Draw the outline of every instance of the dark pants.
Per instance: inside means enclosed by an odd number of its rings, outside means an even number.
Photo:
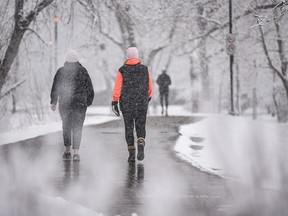
[[[71,146],[72,143],[72,149],[79,149],[81,141],[82,135],[82,130],[87,108],[85,107],[86,108],[68,109],[60,109],[60,114],[62,121],[63,137],[65,146]]]
[[[146,133],[146,120],[147,110],[140,110],[142,111],[128,112],[123,113],[124,122],[125,126],[125,138],[128,146],[134,145],[134,133],[133,135],[134,127],[134,122],[135,124],[137,138],[139,138],[141,137],[145,139]]]
[[[162,109],[164,105],[163,100],[165,101],[165,105],[167,109],[169,104],[168,100],[169,96],[168,92],[166,93],[167,92],[163,93],[160,93],[160,103],[162,107]]]

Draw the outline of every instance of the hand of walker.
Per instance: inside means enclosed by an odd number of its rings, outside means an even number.
[[[118,106],[118,102],[114,101],[113,100],[111,106],[112,104],[112,111],[114,112],[116,116],[120,116],[120,114]]]
[[[51,110],[54,111],[56,110],[57,105],[55,104],[51,104]]]

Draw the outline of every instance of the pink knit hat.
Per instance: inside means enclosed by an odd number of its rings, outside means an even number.
[[[135,47],[129,47],[126,52],[126,59],[136,58],[140,58],[138,56],[138,49]]]
[[[67,52],[66,59],[67,62],[75,62],[79,61],[79,56],[76,50],[71,50]]]

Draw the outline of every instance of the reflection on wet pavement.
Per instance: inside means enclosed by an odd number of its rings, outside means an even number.
[[[129,164],[128,164],[127,181],[127,188],[133,188],[137,187],[138,188],[142,186],[144,179],[144,164],[140,163],[136,165],[136,163],[131,163]]]
[[[62,161],[63,167],[63,172],[62,170],[63,176],[63,183],[58,185],[60,190],[62,189],[63,190],[68,189],[74,184],[81,183],[80,181],[79,183],[80,172],[80,168],[81,164],[78,162],[66,161]]]

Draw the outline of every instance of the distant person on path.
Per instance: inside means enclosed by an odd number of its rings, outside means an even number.
[[[118,107],[118,102],[119,100],[120,109],[123,115],[125,127],[125,136],[128,147],[129,156],[127,161],[130,163],[135,163],[135,154],[136,150],[134,144],[134,123],[136,128],[137,140],[137,151],[138,149],[137,158],[140,161],[144,159],[144,153],[146,130],[146,119],[149,101],[151,100],[153,88],[151,76],[148,70],[147,66],[143,65],[140,60],[138,56],[138,51],[136,47],[129,47],[126,52],[126,60],[123,66],[119,70],[117,74],[113,93],[112,106],[112,110],[118,117],[120,114]]]
[[[158,76],[157,81],[156,81],[159,86],[160,98],[160,102],[162,109],[161,113],[163,116],[164,112],[164,104],[163,99],[165,102],[166,111],[165,115],[168,116],[169,94],[169,85],[171,85],[171,80],[169,75],[167,75],[166,70],[167,69],[163,69],[162,72],[162,74]]]
[[[79,62],[79,58],[78,53],[74,50],[72,50],[67,53],[66,60],[63,67],[57,70],[54,80],[51,92],[51,108],[54,112],[56,109],[57,103],[59,100],[59,111],[62,121],[63,136],[64,140],[65,151],[63,155],[63,160],[71,160],[71,144],[74,151],[73,157],[73,161],[80,161],[80,157],[78,151],[81,143],[83,123],[84,123],[87,107],[91,105],[93,101],[94,97],[94,91],[92,83],[89,75],[87,71]]]

